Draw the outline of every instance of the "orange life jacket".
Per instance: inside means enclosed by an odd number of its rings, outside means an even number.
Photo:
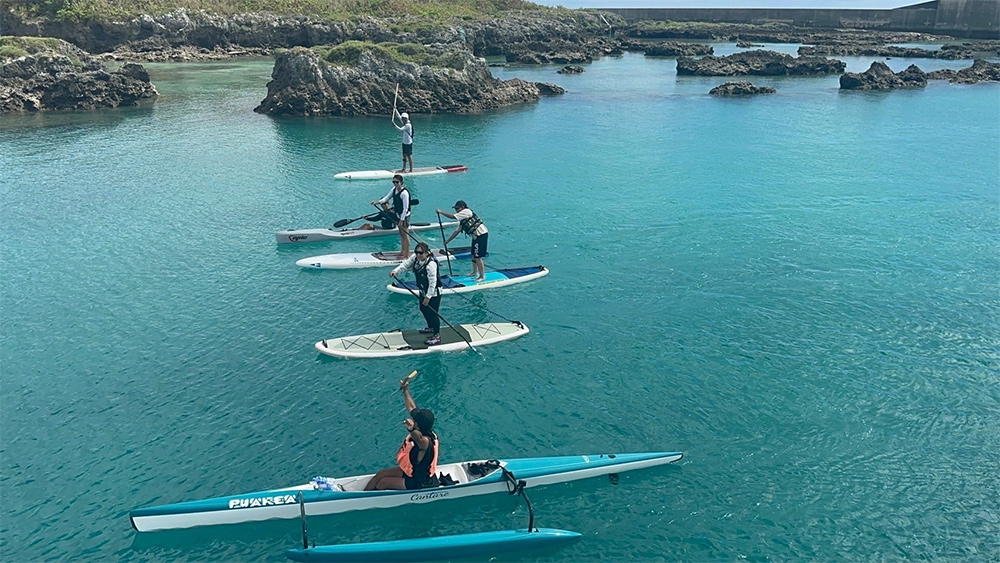
[[[414,462],[419,466],[427,466],[426,462],[429,454],[431,456],[428,471],[428,475],[434,475],[437,469],[438,455],[438,440],[433,433],[427,438],[430,440],[429,451],[424,452],[424,459],[419,462],[416,461],[419,455],[419,449],[416,445],[415,441],[408,435],[404,440],[399,449],[396,456],[399,467],[408,477],[414,477]]]

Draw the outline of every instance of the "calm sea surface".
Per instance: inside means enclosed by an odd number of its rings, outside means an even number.
[[[162,97],[143,107],[89,113],[5,116],[0,121],[0,368],[3,372],[0,411],[0,547],[5,561],[277,561],[301,540],[296,520],[139,535],[129,525],[130,508],[299,484],[316,475],[353,475],[392,465],[405,414],[396,382],[416,368],[415,401],[436,411],[445,460],[681,450],[686,458],[674,466],[624,474],[616,487],[603,478],[531,490],[537,525],[580,531],[583,541],[556,552],[529,553],[523,561],[590,560],[769,561],[998,560],[1000,552],[1000,86],[933,83],[923,90],[868,93],[838,91],[838,77],[754,78],[779,93],[750,99],[715,99],[706,92],[726,79],[676,77],[674,61],[631,54],[587,64],[584,75],[560,76],[556,67],[493,69],[498,77],[560,83],[568,94],[483,115],[416,116],[415,165],[466,164],[468,173],[410,180],[420,221],[464,198],[490,227],[490,267],[547,265],[553,274],[530,284],[445,299],[441,314],[454,323],[513,317],[531,326],[529,336],[480,350],[406,359],[338,360],[316,354],[312,344],[321,338],[424,325],[412,300],[386,292],[387,270],[303,271],[294,260],[317,254],[394,249],[391,238],[277,247],[275,230],[320,227],[365,213],[389,182],[334,182],[335,172],[399,166],[399,135],[386,118],[274,119],[251,112],[265,94],[271,61],[147,65]],[[516,497],[496,496],[310,519],[310,535],[320,543],[370,541],[525,527],[528,514]],[[891,59],[890,67],[965,68],[970,62]],[[872,58],[845,58],[851,71],[864,71]]]

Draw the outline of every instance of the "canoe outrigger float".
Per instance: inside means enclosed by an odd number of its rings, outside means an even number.
[[[301,515],[303,548],[286,550],[286,557],[299,562],[402,562],[444,560],[473,557],[484,560],[515,552],[532,549],[560,547],[580,539],[582,534],[566,530],[534,527],[535,516],[531,502],[524,490],[527,485],[526,480],[519,480],[504,467],[499,467],[508,485],[507,492],[511,495],[520,495],[526,503],[530,515],[527,529],[508,530],[397,540],[333,545],[309,546],[304,497],[301,491],[297,495]]]
[[[318,477],[307,483],[291,487],[131,510],[129,515],[133,528],[141,532],[300,517],[297,494],[303,492],[303,509],[309,516],[379,508],[387,508],[508,491],[509,482],[501,468],[505,469],[530,488],[673,463],[684,457],[681,452],[656,452],[652,453],[609,454],[501,460],[471,461],[439,465],[439,473],[450,478],[456,484],[416,490],[363,491],[364,487],[373,475],[331,478]]]

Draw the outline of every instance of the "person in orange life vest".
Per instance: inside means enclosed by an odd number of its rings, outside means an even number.
[[[403,379],[400,383],[400,388],[403,392],[405,405],[411,417],[403,421],[408,433],[397,453],[397,466],[380,470],[366,485],[365,490],[405,490],[418,489],[437,486],[433,479],[437,469],[439,444],[437,437],[433,432],[434,416],[431,410],[418,408],[408,390],[409,380]]]

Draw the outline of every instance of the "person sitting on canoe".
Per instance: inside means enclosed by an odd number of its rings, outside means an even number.
[[[397,228],[394,212],[388,209],[387,204],[382,204],[383,210],[371,215],[370,215],[363,218],[368,222],[359,227],[360,230],[374,230],[378,228],[385,230],[391,230]],[[375,222],[380,222],[380,227],[376,227]]]
[[[380,470],[365,487],[365,491],[380,490],[411,490],[438,486],[436,475],[439,445],[437,437],[433,432],[434,416],[431,410],[418,408],[408,390],[409,380],[404,378],[399,385],[403,393],[405,406],[411,417],[403,421],[408,433],[397,453],[397,466]]]
[[[459,226],[445,242],[447,243],[454,239],[461,231],[472,238],[472,252],[473,272],[469,275],[477,281],[485,281],[485,268],[482,258],[488,255],[488,229],[482,221],[472,210],[468,208],[464,200],[459,200],[454,204],[455,214],[438,209],[436,213],[461,222]]]
[[[401,248],[400,252],[401,258],[405,260],[410,256],[408,228],[410,212],[410,196],[409,191],[403,186],[403,177],[397,173],[392,179],[393,187],[388,194],[376,202],[372,201],[373,205],[378,204],[384,207],[391,199],[392,203],[392,211],[395,215],[400,236],[400,240]]]
[[[442,283],[439,274],[439,264],[430,251],[427,243],[421,242],[416,245],[413,256],[405,260],[388,274],[391,277],[398,280],[398,275],[407,271],[413,271],[419,291],[419,308],[427,323],[427,327],[419,330],[420,333],[432,335],[424,342],[429,346],[440,344],[440,317],[438,313],[440,307]]]

